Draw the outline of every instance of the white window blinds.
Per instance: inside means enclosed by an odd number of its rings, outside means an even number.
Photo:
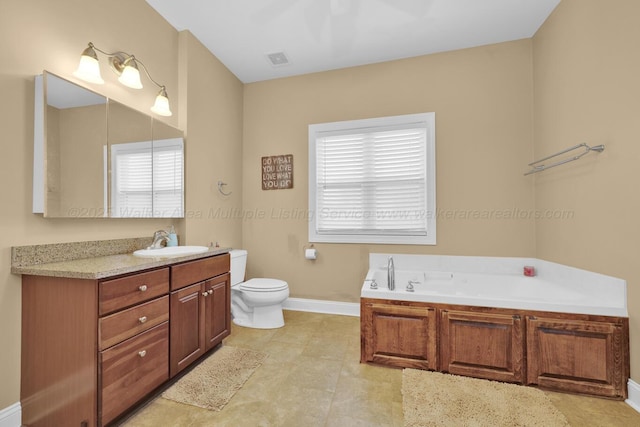
[[[349,128],[347,122],[336,123],[341,129],[330,128],[334,124],[312,125],[310,136],[310,151],[310,160],[315,172],[310,174],[310,203],[314,210],[313,227],[310,231],[310,241],[370,242],[391,243],[427,243],[435,234],[435,222],[432,214],[435,201],[435,181],[433,152],[433,127],[425,120],[415,121],[417,115],[401,116],[406,119],[404,123],[398,123],[399,117],[390,118],[390,123],[379,122],[384,119],[351,122],[353,127]]]
[[[153,156],[153,208],[156,217],[183,217],[183,159],[182,140],[179,145],[169,143],[158,146],[158,141],[154,141]]]
[[[112,189],[112,213],[114,217],[183,217],[183,173],[182,164],[183,148],[181,139],[169,140],[117,144],[112,146],[112,166],[113,170]]]

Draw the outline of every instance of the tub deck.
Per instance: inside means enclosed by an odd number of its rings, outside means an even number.
[[[584,314],[627,317],[626,296],[626,281],[588,272],[571,268],[538,261],[539,268],[549,267],[544,275],[532,277],[522,275],[522,267],[514,268],[518,273],[511,272],[503,268],[499,274],[488,272],[470,272],[468,266],[462,265],[460,271],[429,269],[417,269],[415,263],[406,269],[398,266],[403,264],[403,255],[395,255],[395,290],[389,290],[387,284],[387,269],[374,266],[382,264],[379,259],[371,263],[372,267],[368,272],[361,289],[361,297],[370,298],[490,307]],[[412,292],[406,289],[410,281],[414,289]],[[378,289],[371,289],[371,283],[375,280]],[[493,259],[489,259],[489,271]]]

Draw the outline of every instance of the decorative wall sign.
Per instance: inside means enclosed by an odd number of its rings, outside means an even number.
[[[262,190],[266,190],[289,189],[293,188],[293,157],[292,153],[287,155],[281,155],[262,157]]]

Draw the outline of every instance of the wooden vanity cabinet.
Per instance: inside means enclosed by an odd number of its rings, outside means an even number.
[[[108,280],[96,280],[24,275],[22,279],[22,372],[21,401],[24,426],[98,426],[105,425],[168,379],[169,268],[162,268]]]
[[[117,422],[118,417],[167,381],[175,373],[198,358],[190,358],[176,370],[170,370],[175,352],[195,346],[198,356],[220,343],[230,332],[230,309],[229,254],[224,254],[107,279],[82,279],[28,275],[22,276],[22,343],[21,396],[22,422],[25,427],[55,427],[60,426],[99,427]]]
[[[527,321],[527,353],[528,365],[527,384],[535,384],[550,389],[596,395],[615,398],[627,398],[626,382],[629,375],[628,331],[627,319],[615,318],[596,320],[577,320],[549,317],[528,316]]]
[[[361,345],[361,361],[393,366],[436,370],[437,366],[436,323],[436,312],[434,308],[386,303],[378,303],[374,300],[362,301],[361,308],[362,338]]]
[[[440,370],[448,373],[507,382],[522,383],[524,378],[524,323],[519,315],[510,315],[490,313],[477,313],[454,310],[441,310],[440,337]]]
[[[230,256],[226,255],[183,263],[171,267],[172,282],[171,303],[171,319],[170,338],[171,344],[170,377],[174,376],[195,361],[203,354],[220,343],[224,338],[230,334],[231,323],[230,302]]]

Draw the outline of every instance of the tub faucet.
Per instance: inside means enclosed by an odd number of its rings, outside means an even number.
[[[395,288],[395,270],[393,258],[390,255],[388,258],[387,272],[388,284],[388,289],[390,290],[394,290]]]
[[[168,234],[165,230],[159,230],[154,233],[152,244],[146,249],[158,249],[162,248],[162,242],[168,243],[169,239]]]

